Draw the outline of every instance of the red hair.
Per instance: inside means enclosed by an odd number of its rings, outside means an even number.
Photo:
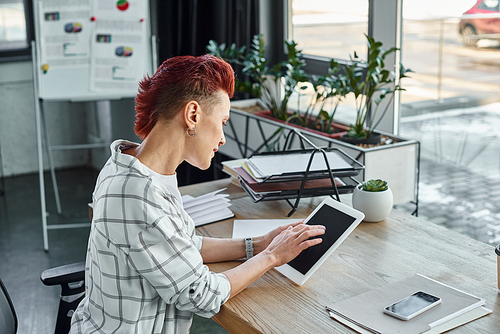
[[[190,101],[196,101],[205,108],[210,109],[210,104],[216,100],[216,93],[221,90],[226,92],[230,99],[233,95],[235,78],[233,68],[222,59],[210,55],[198,56],[200,57],[185,56],[172,57],[163,62],[152,77],[146,75],[139,83],[139,91],[135,99],[135,109],[136,113],[135,132],[141,139],[147,137],[159,118],[170,120]]]

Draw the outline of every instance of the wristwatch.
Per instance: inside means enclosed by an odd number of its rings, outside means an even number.
[[[246,258],[247,260],[251,258],[254,254],[253,255],[254,250],[253,245],[253,241],[251,237],[247,237],[246,239],[245,237],[245,242]]]

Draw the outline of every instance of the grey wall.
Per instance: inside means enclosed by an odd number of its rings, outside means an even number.
[[[35,111],[35,103],[31,61],[0,63],[0,176],[10,176],[38,172]],[[95,142],[99,136],[108,142],[116,138],[121,138],[138,141],[133,131],[134,112],[133,99],[126,99],[118,101],[82,102],[44,102],[43,107],[51,145],[81,144],[89,142]],[[100,149],[69,150],[53,151],[55,169],[86,165],[92,165],[99,169],[109,156],[109,148],[98,148]],[[48,170],[48,162],[44,153],[44,168]]]

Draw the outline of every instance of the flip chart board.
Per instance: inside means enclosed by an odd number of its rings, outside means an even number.
[[[34,0],[34,4],[36,60],[35,82],[38,86],[38,97],[47,100],[66,100],[77,101],[126,98],[136,96],[139,81],[146,74],[153,75],[153,69],[155,48],[152,43],[149,4],[146,0]]]

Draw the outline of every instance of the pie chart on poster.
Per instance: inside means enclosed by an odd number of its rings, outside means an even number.
[[[115,49],[115,55],[119,57],[128,57],[132,56],[133,50],[131,47],[125,46],[120,46]]]
[[[119,0],[117,3],[117,7],[120,11],[124,11],[128,9],[129,5],[128,1],[124,0]]]
[[[77,22],[73,22],[65,24],[64,28],[65,32],[70,33],[77,33],[81,32],[82,28],[82,24]]]

